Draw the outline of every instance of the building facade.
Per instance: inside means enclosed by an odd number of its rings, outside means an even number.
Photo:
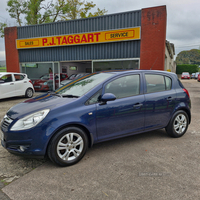
[[[5,39],[6,59],[7,71],[12,72],[24,72],[28,74],[29,78],[37,78],[48,72],[50,67],[54,73],[66,73],[69,75],[76,73],[86,72],[86,73],[104,70],[133,69],[143,69],[166,70],[166,25],[167,17],[166,6],[159,6],[157,7],[145,8],[140,10],[114,14],[107,15],[96,17],[45,24],[20,27],[11,27],[5,28]]]
[[[168,71],[176,73],[176,62],[174,60],[175,51],[174,44],[173,44],[166,40],[165,53],[165,69],[163,70]]]

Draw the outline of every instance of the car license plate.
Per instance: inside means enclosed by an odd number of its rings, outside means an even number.
[[[34,88],[41,88],[41,86],[34,86]]]

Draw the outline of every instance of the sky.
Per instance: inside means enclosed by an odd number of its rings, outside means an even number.
[[[194,49],[200,49],[200,1],[198,0],[112,0],[114,1],[108,0],[91,0],[96,4],[96,8],[104,9],[104,8],[108,11],[107,14],[110,14],[135,10],[140,10],[144,8],[159,6],[166,5],[167,11],[167,32],[166,39],[175,45],[175,54],[177,55],[180,51]],[[6,22],[10,26],[17,26],[16,21],[9,16],[8,11],[6,11],[7,5],[7,0],[1,0],[0,13],[0,22]],[[5,48],[4,37],[0,41],[0,61],[5,60]],[[86,1],[91,2],[90,0]]]

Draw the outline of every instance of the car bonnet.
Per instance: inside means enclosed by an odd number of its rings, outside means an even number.
[[[7,115],[8,116],[12,119],[20,118],[35,112],[45,109],[55,109],[64,105],[66,105],[78,99],[76,98],[63,98],[59,96],[46,93],[46,94],[41,95],[31,99],[29,99],[25,101],[15,105],[8,110]]]

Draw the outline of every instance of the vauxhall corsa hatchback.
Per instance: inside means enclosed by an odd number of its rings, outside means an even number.
[[[133,71],[107,72],[93,73],[76,80],[58,89],[54,92],[46,93],[18,104],[8,110],[1,123],[2,137],[1,141],[3,146],[10,152],[28,156],[44,157],[46,155],[55,163],[61,166],[67,166],[72,165],[81,160],[89,147],[96,143],[104,141],[127,136],[153,130],[164,128],[170,136],[178,138],[184,135],[191,120],[191,106],[189,94],[179,80],[176,74],[162,71],[144,70],[131,70]]]

